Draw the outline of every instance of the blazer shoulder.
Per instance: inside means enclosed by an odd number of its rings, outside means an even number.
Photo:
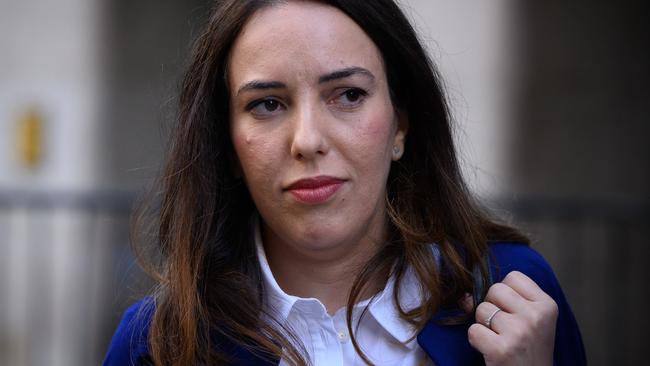
[[[542,255],[528,245],[523,243],[509,242],[495,242],[489,244],[489,254],[490,266],[493,282],[501,282],[507,274],[513,271],[518,271],[523,273],[532,279],[543,289],[547,292],[556,292],[559,288],[559,284],[551,267]]]
[[[132,366],[149,364],[148,339],[150,325],[155,308],[153,298],[147,297],[130,306],[125,312],[113,336],[103,363],[104,366],[108,366],[127,365]]]

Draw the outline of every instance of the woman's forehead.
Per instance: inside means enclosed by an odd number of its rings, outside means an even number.
[[[251,17],[236,40],[230,55],[229,70],[229,82],[233,88],[249,79],[280,78],[289,78],[302,77],[314,80],[316,76],[342,68],[359,67],[369,70],[378,78],[383,78],[383,65],[380,53],[373,42],[355,22],[341,11],[331,6],[310,2],[289,2],[264,8]]]

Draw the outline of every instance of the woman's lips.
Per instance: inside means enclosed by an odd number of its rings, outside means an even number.
[[[326,201],[335,194],[345,181],[341,179],[327,176],[320,176],[316,177],[298,180],[290,185],[286,190],[294,196],[297,200],[305,203],[314,204],[321,203]]]

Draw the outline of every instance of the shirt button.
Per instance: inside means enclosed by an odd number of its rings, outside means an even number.
[[[339,331],[338,334],[338,338],[341,343],[347,342],[349,338],[347,332],[343,331]]]

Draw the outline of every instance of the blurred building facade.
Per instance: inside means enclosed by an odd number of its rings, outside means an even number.
[[[159,170],[168,124],[174,120],[177,84],[192,41],[199,32],[211,5],[209,1],[156,2],[152,1],[6,0],[0,4],[0,305],[0,365],[98,365],[123,309],[142,294],[141,277],[128,246],[128,221],[133,200]],[[643,329],[649,324],[642,307],[649,297],[642,280],[648,276],[648,193],[650,170],[648,163],[648,35],[643,29],[642,2],[618,5],[596,0],[587,7],[556,2],[410,0],[400,2],[441,69],[458,126],[457,137],[467,178],[488,206],[523,227],[533,237],[533,246],[547,257],[561,281],[582,328],[592,365],[641,364]]]
[[[97,321],[103,318],[98,303],[109,263],[102,260],[112,249],[111,238],[92,224],[99,219],[78,208],[76,202],[85,191],[93,190],[103,183],[101,145],[105,142],[101,135],[101,70],[103,66],[100,56],[102,29],[100,3],[72,0],[53,2],[29,1],[3,1],[0,5],[0,224],[0,266],[2,273],[0,284],[0,365],[81,365],[86,359],[84,352],[98,346]]]
[[[135,289],[142,277],[135,264],[128,244],[129,218],[134,198],[157,172],[165,137],[164,123],[173,112],[173,92],[192,37],[210,6],[205,2],[103,1],[69,0],[5,0],[0,3],[0,274],[0,365],[55,365],[66,366],[99,364],[123,309],[142,292]]]

